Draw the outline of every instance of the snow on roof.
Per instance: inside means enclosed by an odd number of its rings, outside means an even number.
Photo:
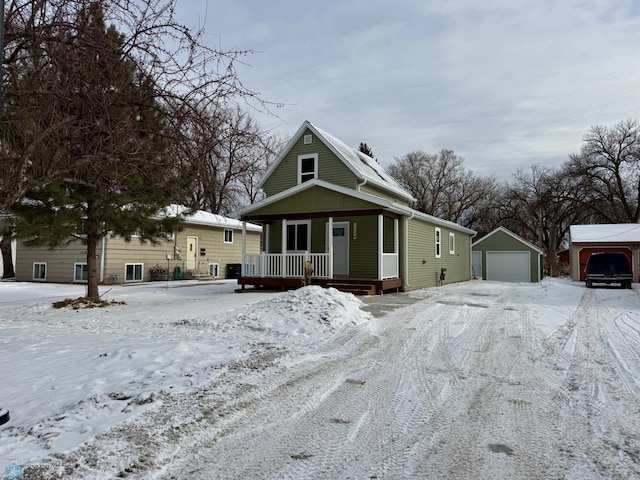
[[[627,242],[636,243],[640,242],[640,224],[608,224],[586,225],[574,225],[570,226],[570,234],[571,242],[575,243],[590,242]]]
[[[381,185],[394,192],[402,195],[402,197],[412,199],[411,195],[402,188],[391,175],[390,175],[378,164],[376,160],[352,147],[325,131],[310,123],[308,124],[347,161],[362,177],[368,180]]]
[[[472,247],[476,246],[480,244],[498,232],[503,232],[511,237],[543,255],[544,255],[544,251],[540,248],[532,243],[521,237],[503,226],[500,226],[495,229],[472,244]]]
[[[242,221],[234,219],[217,214],[200,210],[197,210],[187,215],[183,213],[189,210],[186,207],[174,204],[167,207],[166,210],[167,215],[172,216],[183,216],[185,223],[229,228],[236,229],[242,229]],[[258,225],[247,222],[246,227],[248,231],[262,231],[262,227]]]

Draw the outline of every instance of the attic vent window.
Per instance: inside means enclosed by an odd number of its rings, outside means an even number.
[[[304,135],[304,144],[311,144],[312,142],[312,135],[310,134],[306,134],[308,135]]]

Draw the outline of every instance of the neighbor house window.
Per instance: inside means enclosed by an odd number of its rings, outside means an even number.
[[[441,230],[438,226],[435,229],[435,257],[440,259],[441,255]]]
[[[43,262],[34,262],[33,265],[33,280],[46,280],[46,276],[47,264]]]
[[[74,263],[74,282],[88,282],[88,267],[86,263]]]
[[[144,264],[142,263],[133,263],[125,265],[125,282],[138,282],[143,280],[143,276]]]
[[[224,243],[233,243],[233,230],[231,229],[224,229]]]
[[[310,251],[310,221],[301,221],[299,222],[292,222],[287,224],[287,236],[286,240],[287,244],[287,251]]]
[[[449,253],[451,254],[455,254],[455,234],[451,232],[449,234]]]
[[[219,276],[219,264],[217,263],[209,263],[209,275],[214,278],[218,278]]]
[[[318,177],[318,154],[310,154],[308,155],[300,155],[298,158],[298,184],[303,183],[307,181],[312,180]]]

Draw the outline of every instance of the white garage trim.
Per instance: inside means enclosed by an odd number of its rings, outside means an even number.
[[[486,251],[486,280],[509,282],[531,282],[530,259],[530,251]]]

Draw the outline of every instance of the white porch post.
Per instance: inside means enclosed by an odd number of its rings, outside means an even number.
[[[396,217],[394,220],[394,252],[396,256],[395,267],[395,276],[399,278],[399,225],[399,221]]]
[[[281,267],[281,272],[283,277],[287,277],[286,267],[287,233],[287,220],[283,218],[282,223],[282,234],[281,249],[282,255],[281,262],[282,260]]]
[[[247,276],[247,270],[246,272],[247,267],[246,258],[246,237],[247,232],[246,221],[242,221],[242,259],[241,276]]]
[[[378,217],[378,280],[383,280],[383,252],[384,230],[384,225],[383,216],[381,213]]]
[[[329,268],[328,274],[329,278],[333,279],[334,262],[333,261],[333,247],[334,249],[333,242],[333,217],[329,217],[328,222],[328,233],[327,231],[328,239],[328,257],[329,255],[328,262],[329,260],[328,266],[328,270]]]

